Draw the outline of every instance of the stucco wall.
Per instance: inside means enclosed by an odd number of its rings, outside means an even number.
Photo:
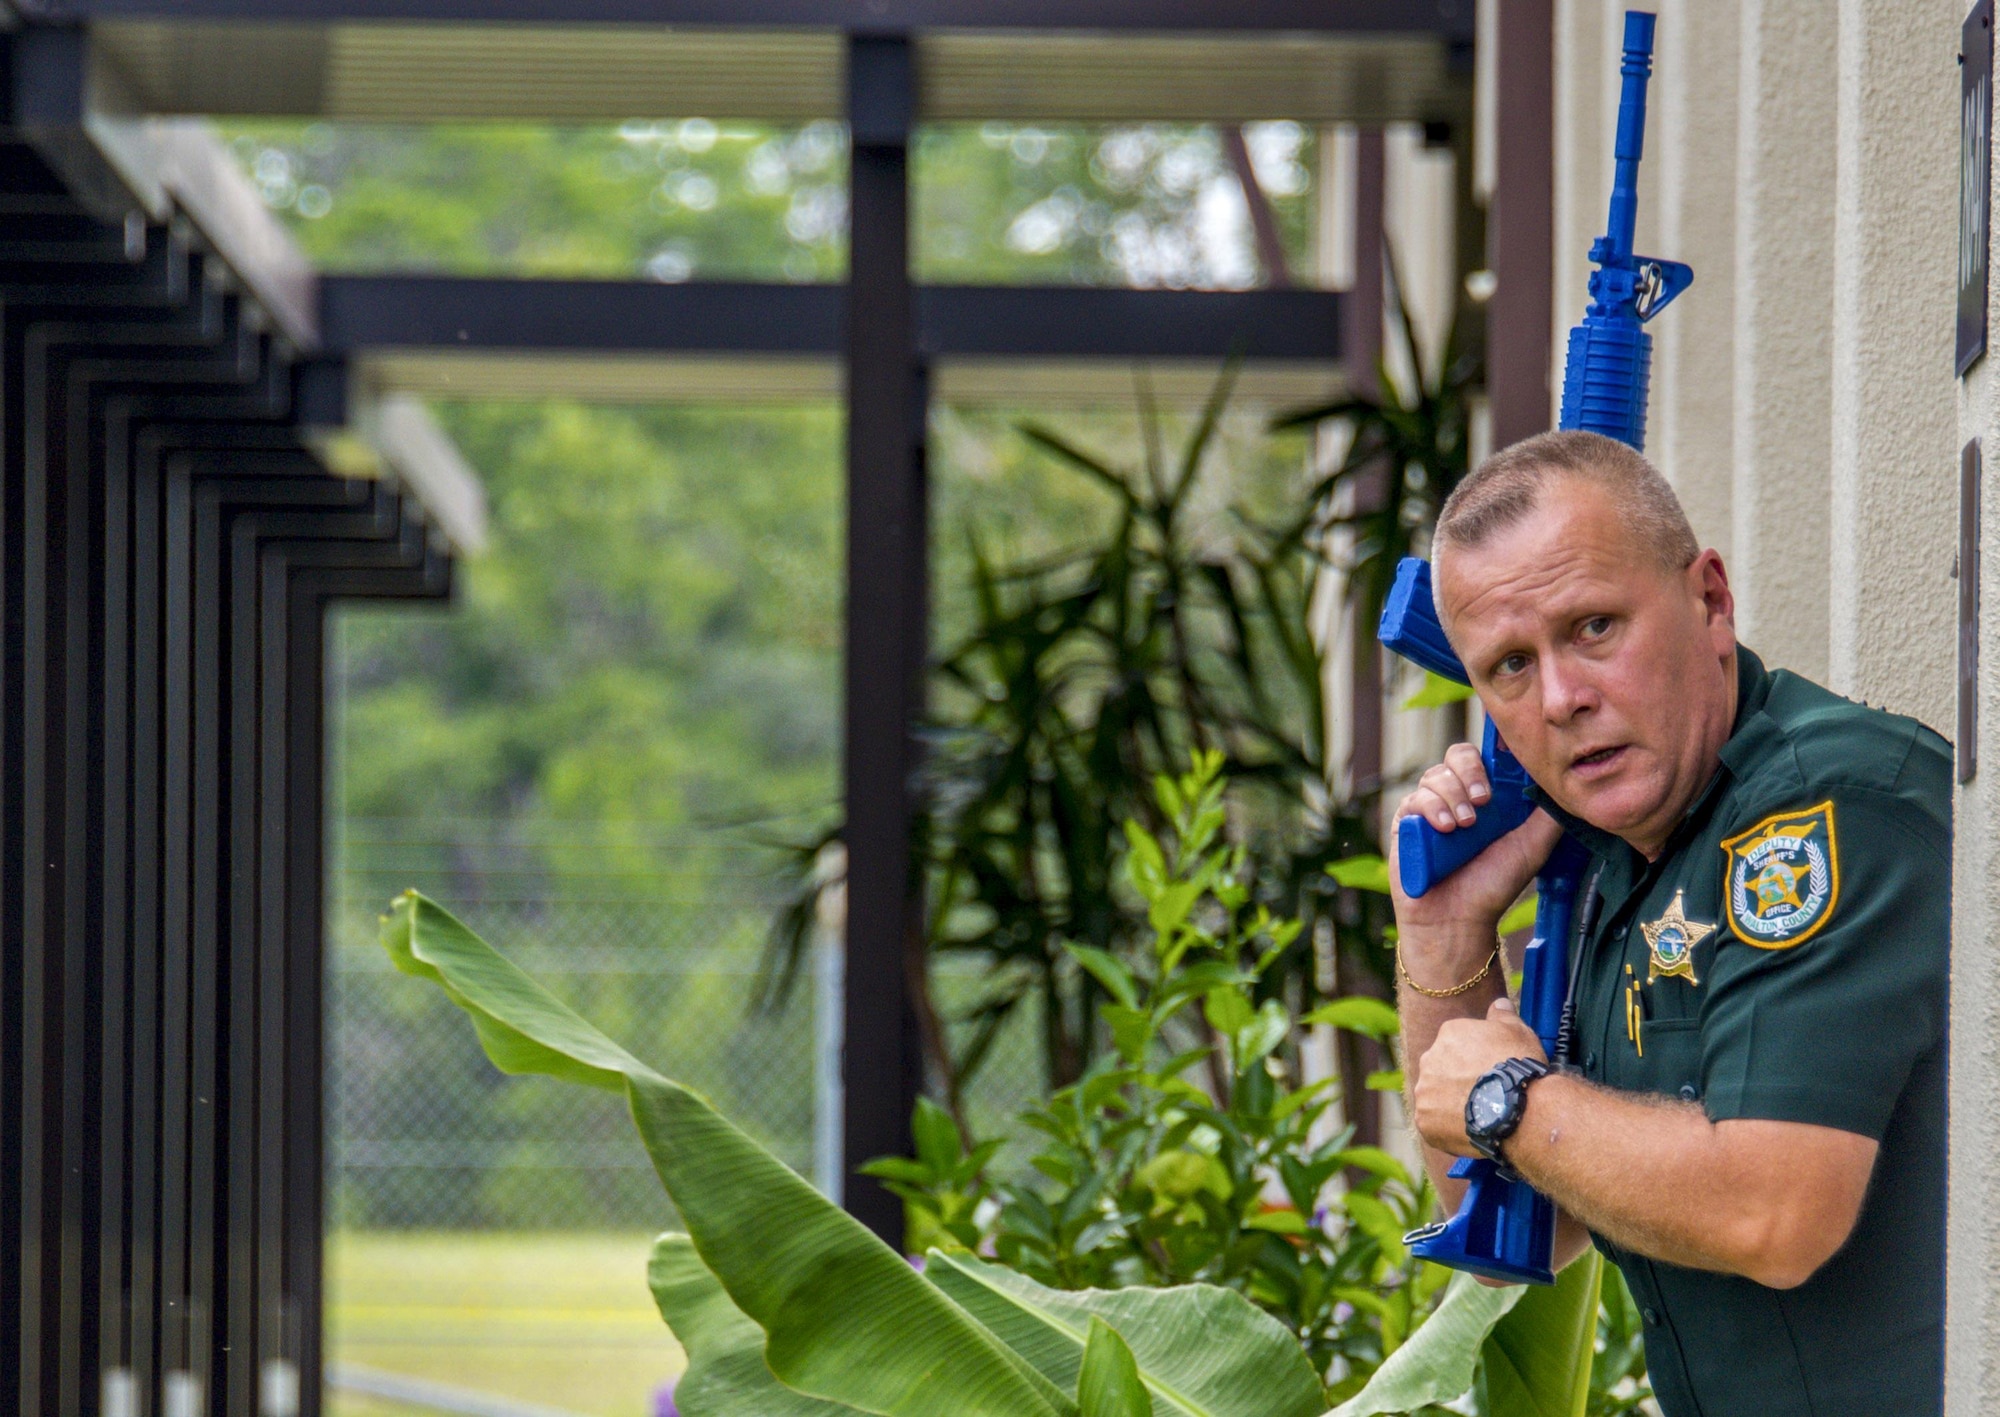
[[[2000,603],[2000,573],[1992,563],[2000,554],[2000,503],[1991,469],[2000,449],[2000,356],[1991,353],[1970,370],[1958,389],[1958,445],[1978,439],[1988,469],[1982,506],[1981,630],[1977,754],[1980,772],[1959,790],[1955,816],[1954,943],[1951,1001],[1950,1185],[1954,1211],[1948,1267],[1947,1411],[1958,1417],[2000,1411],[2000,1222],[2000,1096],[1993,1085],[2000,1076],[2000,942],[1995,939],[1996,907],[2000,907]],[[2000,347],[2000,280],[1989,285],[1989,333]],[[1988,230],[1989,270],[2000,248]]]
[[[1661,0],[1639,248],[1694,264],[1696,284],[1658,323],[1650,452],[1682,493],[1701,538],[1725,551],[1739,595],[1739,630],[1763,654],[1853,697],[1914,715],[1949,735],[1955,732],[1957,448],[1980,437],[1989,463],[2000,455],[2000,352],[1983,361],[1960,386],[1952,374],[1958,159],[1958,39],[1968,0]],[[1953,1417],[2000,1412],[2000,945],[1994,938],[2000,861],[2000,607],[1988,606],[1982,627],[1980,775],[1958,793],[1954,888],[1948,1402]],[[1604,221],[1621,2],[1560,0],[1556,26],[1556,321],[1564,330],[1581,308],[1588,245]],[[1988,561],[2000,561],[2000,495],[1991,476],[1983,513]]]
[[[1738,7],[1730,0],[1662,0],[1659,16],[1636,241],[1641,252],[1685,261],[1696,270],[1695,284],[1656,323],[1653,379],[1646,452],[1676,486],[1700,540],[1733,560],[1733,450],[1737,289],[1735,88],[1739,32]],[[1568,328],[1580,316],[1587,294],[1589,245],[1604,228],[1612,167],[1612,139],[1617,113],[1624,0],[1561,0],[1557,8],[1556,322],[1558,359]]]
[[[1826,209],[1835,186],[1836,150],[1834,143],[1837,50],[1823,30],[1825,0],[1744,0],[1740,14],[1734,228],[1736,245],[1733,349],[1732,524],[1723,547],[1735,581],[1739,634],[1770,660],[1824,683],[1828,669],[1828,471],[1831,459],[1831,406],[1833,222],[1798,220],[1798,213]]]
[[[1950,1185],[1954,1216],[1947,1259],[1949,1327],[1947,1386],[1951,1417],[1972,1417],[2000,1410],[2000,1222],[2000,1096],[1993,1085],[2000,1076],[2000,943],[1994,938],[2000,879],[2000,603],[2000,576],[1990,564],[1983,566],[1978,749],[1981,771],[1959,793],[1955,816],[1954,939],[1951,1003]],[[1988,468],[1982,520],[1984,558],[2000,555],[2000,503],[1989,468],[2000,453],[2000,400],[1996,400],[1994,360],[1991,356],[1973,368],[1961,394],[1959,424],[1963,439],[1979,438]],[[2000,283],[1995,283],[1989,321],[2000,332]]]
[[[1735,0],[1676,0],[1659,8],[1668,45],[1656,62],[1647,162],[1658,171],[1658,243],[1640,251],[1687,262],[1697,271],[1696,283],[1654,322],[1656,374],[1649,450],[1675,485],[1702,544],[1731,553],[1735,303],[1736,213],[1736,61],[1739,25]]]
[[[1742,600],[1739,629],[1759,653],[1852,695],[1949,727],[1952,646],[1950,486],[1935,471],[1949,461],[1955,424],[1949,371],[1956,200],[1956,0],[1661,0],[1642,187],[1639,249],[1692,264],[1695,285],[1658,320],[1648,452],[1676,486],[1702,541],[1723,551]],[[1566,329],[1583,307],[1589,242],[1603,229],[1624,0],[1564,0],[1557,8],[1557,324]]]
[[[1956,420],[1952,374],[1957,216],[1958,92],[1956,56],[1962,8],[1955,0],[1840,0],[1834,236],[1829,683],[1842,693],[1910,713],[1946,733],[1952,730]]]

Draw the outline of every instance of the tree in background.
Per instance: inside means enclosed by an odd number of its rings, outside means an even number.
[[[523,814],[671,827],[794,817],[831,797],[837,744],[839,427],[830,409],[764,410],[753,421],[711,410],[473,403],[440,406],[443,422],[484,475],[495,550],[468,565],[457,605],[438,615],[350,616],[346,658],[346,811],[362,817],[426,816],[489,820]],[[744,463],[781,470],[770,477],[717,471]]]
[[[1320,411],[1358,424],[1355,455],[1317,487],[1299,483],[1299,445],[1258,439],[1245,417],[1212,419],[1194,461],[1227,444],[1219,464],[1167,490],[1159,453],[1106,416],[1077,415],[1018,439],[1005,412],[938,411],[938,525],[976,530],[942,537],[935,568],[947,722],[935,763],[1000,774],[977,793],[953,787],[935,938],[987,967],[978,997],[953,1002],[963,1025],[932,1027],[939,1070],[952,1094],[1026,1000],[1038,1010],[1049,1077],[1072,1077],[1087,1046],[1088,980],[1057,988],[1067,933],[1110,944],[1120,916],[1107,899],[1111,847],[1084,846],[1123,811],[1147,812],[1146,780],[1210,741],[1226,742],[1274,892],[1295,894],[1328,850],[1364,847],[1366,803],[1326,803],[1316,668],[1302,632],[1314,529],[1329,487],[1367,465],[1420,490],[1449,476],[1437,457],[1455,405],[1419,399]],[[440,622],[353,620],[347,811],[373,817],[449,814],[493,821],[553,816],[664,825],[783,824],[827,809],[835,792],[838,486],[831,418],[801,410],[680,411],[466,403],[444,411],[493,493],[496,550],[467,571],[466,615]],[[837,124],[776,127],[692,118],[593,127],[268,125],[234,129],[234,146],[265,198],[326,268],[836,280],[844,263],[845,135]],[[953,124],[922,129],[915,150],[915,261],[924,279],[1233,286],[1286,277],[1308,247],[1314,139],[1295,124],[1230,130],[1141,124],[1087,129]],[[1008,772],[1038,784],[1022,800],[1054,801],[1041,777],[1059,760],[1106,770],[1116,758],[1123,777],[1069,797],[1094,816],[1003,807]],[[1010,675],[1048,678],[1042,748],[996,758]],[[1424,514],[1393,497],[1358,539],[1364,599]],[[1348,971],[1372,972],[1380,923],[1351,895],[1327,921]],[[1091,603],[1069,633],[1032,645],[1046,598],[1072,610]],[[648,850],[635,832],[624,865],[643,870]],[[1103,652],[1095,688],[1078,646]],[[1061,736],[1087,721],[1088,751]],[[1308,978],[1309,941],[1288,974]],[[416,782],[447,785],[418,804]]]
[[[846,133],[834,122],[782,127],[692,117],[601,126],[458,124],[417,127],[312,123],[237,125],[227,129],[246,170],[316,263],[333,270],[414,270],[687,280],[694,277],[808,281],[841,279],[845,266]],[[1243,193],[1243,168],[1253,173],[1288,263],[1302,266],[1309,243],[1314,136],[1296,123],[1247,124],[1239,151],[1226,130],[1189,126],[1029,127],[1002,124],[925,126],[914,148],[914,261],[921,280],[1228,287],[1254,284],[1274,253],[1262,252]]]
[[[348,616],[346,811],[358,816],[593,816],[710,825],[824,812],[836,795],[840,476],[837,416],[828,408],[637,409],[553,403],[445,404],[439,413],[485,479],[494,522],[492,551],[466,566],[460,608],[444,617]],[[782,128],[692,117],[601,126],[466,124],[413,127],[292,123],[230,126],[224,132],[267,203],[323,269],[838,280],[845,264],[845,133],[834,122]],[[1254,244],[1223,141],[1214,129],[1158,126],[1058,129],[991,125],[924,128],[916,156],[918,266],[928,279],[1241,284],[1255,277]],[[939,410],[936,479],[940,526],[978,521],[990,544],[1032,555],[1113,513],[1024,456],[1006,412]],[[1294,124],[1250,127],[1246,145],[1289,242],[1305,249],[1312,139]],[[972,611],[962,541],[939,549],[940,641],[957,638]],[[1098,437],[1112,420],[1084,414],[1062,421],[1071,436]],[[1242,418],[1224,436],[1247,442]]]
[[[1150,425],[1137,463],[1122,467],[1042,425],[1028,424],[1023,434],[1061,467],[1110,491],[1118,512],[1101,535],[1055,558],[996,567],[968,528],[976,619],[939,657],[933,747],[924,776],[919,849],[927,851],[932,949],[981,961],[986,987],[950,1021],[960,1036],[953,1047],[934,1022],[933,1057],[945,1095],[954,1102],[993,1039],[1025,1003],[1035,1006],[1050,1085],[1073,1083],[1102,1040],[1092,1035],[1101,982],[1072,964],[1068,945],[1127,955],[1147,928],[1144,903],[1120,896],[1121,820],[1157,823],[1151,781],[1201,751],[1221,751],[1238,783],[1236,835],[1253,844],[1255,890],[1274,907],[1315,924],[1324,864],[1369,847],[1361,816],[1329,800],[1324,788],[1324,718],[1318,655],[1306,626],[1315,563],[1312,521],[1294,514],[1273,527],[1215,497],[1214,432],[1229,394],[1226,376],[1171,460]],[[1271,988],[1309,988],[1311,939],[1295,944]]]
[[[1392,297],[1394,344],[1415,376],[1399,379],[1385,359],[1376,397],[1350,397],[1279,417],[1278,430],[1339,421],[1349,434],[1336,461],[1293,483],[1264,516],[1229,497],[1233,479],[1214,442],[1231,388],[1227,373],[1171,457],[1140,380],[1140,453],[1121,464],[1038,422],[1021,425],[1022,438],[1079,481],[1108,493],[1115,515],[1057,553],[995,562],[972,522],[964,529],[971,622],[937,654],[928,751],[917,798],[913,869],[924,878],[928,948],[936,958],[977,960],[984,982],[970,999],[944,999],[936,988],[917,1002],[934,1085],[962,1121],[962,1093],[996,1039],[1024,1011],[1037,1018],[1048,1085],[1069,1086],[1106,1042],[1094,1029],[1102,982],[1071,960],[1074,945],[1126,958],[1150,928],[1145,904],[1120,891],[1121,820],[1160,830],[1150,784],[1203,751],[1221,751],[1234,784],[1231,835],[1248,848],[1252,888],[1269,907],[1306,927],[1259,987],[1306,1008],[1324,990],[1392,995],[1380,950],[1390,923],[1384,900],[1348,890],[1337,899],[1323,868],[1336,861],[1381,854],[1376,825],[1380,783],[1360,783],[1345,800],[1330,794],[1320,656],[1307,631],[1316,578],[1336,572],[1360,623],[1373,626],[1397,561],[1421,546],[1443,500],[1468,469],[1471,399],[1480,375],[1478,356],[1452,337],[1435,369],[1422,368],[1407,309]],[[776,998],[797,973],[828,878],[821,854],[837,827],[800,851],[799,888],[773,934]],[[1386,1062],[1371,1042],[1344,1038],[1343,1073],[1367,1141],[1378,1136],[1363,1078]],[[1298,467],[1301,450],[1281,437],[1286,459]],[[1449,701],[1436,685],[1418,704]]]
[[[457,603],[448,614],[345,610],[332,674],[341,705],[336,792],[349,850],[342,879],[401,887],[417,879],[552,963],[580,941],[673,955],[695,925],[716,946],[740,943],[771,887],[744,874],[759,841],[809,831],[837,807],[841,487],[839,416],[832,406],[630,407],[558,401],[442,402],[437,413],[483,476],[493,522],[490,550],[462,565]],[[845,136],[837,124],[775,127],[678,117],[612,126],[239,124],[224,131],[265,199],[322,269],[648,278],[840,279],[845,261]],[[1257,277],[1259,257],[1222,134],[1190,127],[1027,128],[990,125],[923,129],[915,152],[915,257],[926,280],[1240,285]],[[987,553],[1006,561],[1058,551],[1118,515],[1109,493],[1052,465],[1014,432],[1020,410],[936,408],[932,468],[938,526],[978,525]],[[715,991],[582,971],[553,978],[629,1039],[672,1037],[677,1064],[720,1086],[696,1054],[769,1036],[780,1020],[741,1019],[741,986]],[[1312,138],[1289,124],[1252,126],[1245,141],[1297,263],[1311,217]],[[1251,413],[1226,415],[1217,434],[1239,498],[1272,513],[1297,489],[1297,445],[1274,449]],[[425,1073],[430,1020],[373,1018],[373,996],[355,995],[369,1031],[343,1071],[343,1095],[374,1105],[362,1074]],[[967,539],[947,534],[934,553],[939,644],[960,641],[975,617]],[[1045,419],[1066,438],[1124,460],[1139,455],[1128,418],[1080,410]],[[425,1124],[490,1137],[516,1124],[468,1073],[463,1115]],[[376,901],[335,920],[335,941],[360,942]],[[759,1132],[802,1161],[805,1132]],[[499,1206],[493,1218],[548,1212]]]

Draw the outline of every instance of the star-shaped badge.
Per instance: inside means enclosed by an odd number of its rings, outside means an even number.
[[[1715,925],[1689,921],[1684,914],[1683,892],[1677,890],[1672,902],[1658,921],[1640,924],[1650,950],[1648,984],[1662,977],[1683,977],[1692,985],[1699,984],[1692,967],[1692,948],[1715,929]]]

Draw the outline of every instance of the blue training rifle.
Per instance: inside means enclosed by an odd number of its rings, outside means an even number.
[[[1615,171],[1607,231],[1591,247],[1590,305],[1568,340],[1559,428],[1592,431],[1643,449],[1652,339],[1642,326],[1692,283],[1692,271],[1685,264],[1633,254],[1639,171],[1655,23],[1653,13],[1629,11],[1625,14],[1621,95],[1615,145]],[[1483,1158],[1457,1160],[1449,1174],[1470,1184],[1457,1214],[1406,1236],[1414,1255],[1507,1282],[1551,1284],[1555,1213],[1552,1203],[1517,1176]],[[1528,775],[1498,736],[1491,718],[1486,721],[1481,752],[1492,793],[1474,825],[1442,834],[1420,817],[1404,817],[1398,825],[1399,880],[1407,896],[1419,897],[1529,818]],[[1533,938],[1524,955],[1519,1012],[1552,1060],[1557,1057],[1568,986],[1572,920],[1586,852],[1565,834],[1540,872]],[[1435,613],[1429,563],[1413,557],[1402,560],[1378,629],[1380,643],[1426,670],[1463,685],[1470,682]]]

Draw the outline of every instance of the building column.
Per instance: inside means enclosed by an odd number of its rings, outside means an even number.
[[[842,1126],[846,1207],[886,1241],[901,1247],[902,1202],[854,1168],[874,1157],[908,1152],[912,1109],[922,1080],[914,991],[922,987],[922,924],[910,854],[913,718],[920,705],[928,646],[924,372],[916,341],[908,257],[908,148],[914,108],[914,56],[910,39],[901,35],[853,35],[847,45],[851,167],[850,266],[845,314],[848,484],[844,774],[847,860]]]
[[[1488,382],[1492,447],[1501,448],[1553,427],[1556,380],[1553,303],[1553,0],[1510,0],[1491,29],[1495,41],[1492,132],[1489,139],[1492,162],[1488,261],[1496,282],[1487,306]]]
[[[1835,188],[1830,216],[1834,245],[1830,479],[1829,682],[1841,693],[1914,716],[1949,734],[1954,703],[1956,413],[1952,383],[1957,215],[1958,81],[1954,61],[1963,6],[1955,0],[1840,0]],[[1823,202],[1793,220],[1828,219]]]
[[[1828,672],[1828,572],[1830,507],[1833,220],[1798,220],[1798,214],[1824,208],[1836,187],[1836,154],[1825,138],[1836,124],[1837,52],[1826,33],[1821,0],[1742,0],[1738,56],[1734,314],[1731,527],[1725,550],[1736,596],[1738,634],[1769,662],[1823,682]]]
[[[1660,5],[1634,244],[1640,253],[1688,262],[1695,269],[1695,284],[1650,328],[1655,341],[1646,453],[1673,483],[1703,544],[1728,547],[1731,522],[1731,423],[1727,411],[1733,399],[1735,105],[1733,95],[1739,29],[1736,6],[1723,0],[1664,0]],[[1554,0],[1555,72],[1554,284],[1550,326],[1552,361],[1560,363],[1569,328],[1581,317],[1587,302],[1591,244],[1605,229],[1613,170],[1613,141],[1619,106],[1623,0]]]
[[[1587,250],[1605,226],[1612,171],[1612,143],[1619,92],[1619,32],[1617,0],[1554,0],[1553,107],[1554,111],[1553,218],[1553,275],[1550,317],[1553,394],[1558,395],[1568,330],[1581,315],[1591,269]],[[1642,165],[1636,241],[1648,251],[1657,225],[1657,163]]]
[[[1653,396],[1646,450],[1675,487],[1702,546],[1729,547],[1732,523],[1732,407],[1735,397],[1734,345],[1737,103],[1738,0],[1669,0],[1660,7],[1644,164],[1657,172],[1657,243],[1640,247],[1641,253],[1686,262],[1695,270],[1695,283],[1651,327],[1655,341]],[[1609,161],[1597,176],[1607,199],[1612,175]]]
[[[1343,303],[1342,357],[1348,386],[1358,397],[1383,397],[1376,367],[1382,356],[1385,309],[1385,139],[1380,128],[1358,133],[1354,177],[1354,282]],[[1379,789],[1383,765],[1382,653],[1360,606],[1349,603],[1344,703],[1349,726],[1345,771],[1349,794],[1360,795]],[[1343,491],[1355,512],[1379,508],[1387,494],[1387,469],[1374,468],[1355,477]]]

